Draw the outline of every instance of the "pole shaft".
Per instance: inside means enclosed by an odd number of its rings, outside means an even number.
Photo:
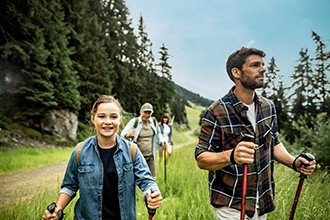
[[[299,198],[302,187],[304,180],[304,178],[300,178],[298,186],[295,197],[294,202],[292,206],[291,213],[290,211],[290,216],[289,220],[293,220],[296,208]]]
[[[247,177],[248,165],[246,164],[243,165],[243,169],[242,186],[242,197],[241,210],[241,214],[240,219],[243,220],[244,220],[245,216],[245,210],[246,198],[247,182]]]

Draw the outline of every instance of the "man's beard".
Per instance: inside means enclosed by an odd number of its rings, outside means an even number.
[[[241,81],[242,86],[247,89],[254,90],[260,88],[262,88],[264,86],[264,82],[262,81],[258,82],[253,78],[248,77],[244,72],[242,72],[242,76]]]

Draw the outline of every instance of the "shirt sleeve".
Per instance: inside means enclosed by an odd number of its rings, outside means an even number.
[[[128,139],[124,136],[126,136],[126,134],[130,132],[130,131],[133,127],[135,122],[135,118],[132,118],[127,124],[121,132],[120,136],[126,139]]]
[[[201,120],[201,126],[198,143],[195,150],[195,159],[200,154],[204,152],[215,152],[220,151],[216,149],[218,148],[219,150],[219,145],[221,138],[221,131],[213,111],[207,110],[203,115],[202,119]]]

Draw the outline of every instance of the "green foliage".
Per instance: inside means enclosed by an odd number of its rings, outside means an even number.
[[[306,120],[306,117],[302,116],[297,121],[292,124],[296,132],[294,145],[296,145],[298,149],[302,152],[309,152],[313,153],[316,158],[317,162],[323,167],[330,167],[330,144],[329,146],[330,140],[330,127],[329,118],[325,112],[321,114],[317,115],[317,117],[311,120],[312,125],[310,127],[308,124],[308,120]]]
[[[196,105],[200,105],[206,107],[210,105],[210,104],[214,101],[203,97],[202,97],[198,94],[192,92],[178,85],[176,85],[176,89],[177,93],[182,95],[185,99],[190,101],[196,104]],[[187,104],[185,103],[184,103],[185,105]]]
[[[314,152],[315,152],[315,156],[318,163],[323,167],[330,167],[330,134],[330,127],[329,118],[324,112],[323,114],[319,114],[313,123],[314,123],[312,133],[313,131],[311,143],[312,142],[313,153]]]

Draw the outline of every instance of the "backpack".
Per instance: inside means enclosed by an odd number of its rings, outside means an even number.
[[[137,145],[135,143],[131,142],[130,145],[130,152],[132,159],[133,164],[135,161],[136,151]],[[78,143],[76,149],[76,155],[75,160],[76,158],[76,163],[77,165],[80,158],[80,155],[82,148],[84,144],[84,140],[83,142]]]

